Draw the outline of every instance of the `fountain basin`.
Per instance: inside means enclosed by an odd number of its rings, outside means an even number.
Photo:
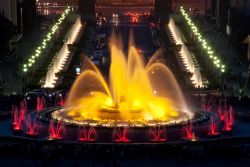
[[[128,127],[139,128],[139,129],[143,128],[159,126],[175,127],[180,126],[187,123],[191,121],[194,124],[201,124],[205,122],[209,125],[210,116],[214,113],[208,112],[204,112],[197,109],[196,111],[191,114],[193,115],[183,115],[183,117],[175,120],[170,120],[166,121],[162,120],[140,120],[132,122],[129,121],[131,120],[113,120],[109,119],[96,120],[92,119],[80,120],[75,120],[71,118],[64,114],[65,113],[63,108],[59,107],[54,107],[56,108],[51,108],[39,113],[39,116],[40,122],[47,124],[52,120],[55,122],[62,122],[66,125],[74,126],[76,127],[87,126],[104,127],[102,128],[108,127],[106,128],[115,127]],[[107,123],[107,121],[111,122],[113,123]]]
[[[102,119],[92,118],[86,118],[76,119],[75,116],[71,117],[66,114],[65,109],[59,109],[54,111],[51,114],[51,118],[56,121],[61,121],[67,124],[69,124],[79,126],[88,126],[109,127],[145,127],[158,126],[162,126],[174,124],[179,124],[185,122],[192,119],[194,115],[193,113],[188,114],[184,113],[182,113],[180,117],[173,119],[169,120],[169,119],[164,120],[156,119],[152,119],[148,120],[144,119],[139,119],[142,118],[142,113],[133,111],[130,113],[131,119],[124,119],[122,118],[122,114],[120,112],[106,111],[99,111],[101,112],[105,112],[100,114],[102,114]]]

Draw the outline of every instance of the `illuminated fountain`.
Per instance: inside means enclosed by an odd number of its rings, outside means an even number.
[[[37,97],[37,100],[36,111],[38,111],[38,112],[42,110],[46,107],[46,102],[44,97]]]
[[[113,131],[113,141],[115,142],[122,143],[126,143],[132,141],[128,139],[128,128],[124,127],[126,128],[119,127],[115,127]]]
[[[31,117],[31,115],[27,115],[25,120],[26,128],[26,135],[30,137],[37,137],[38,135],[38,127],[34,118],[33,120]]]
[[[49,140],[59,140],[63,139],[64,127],[63,123],[62,122],[58,122],[55,126],[55,123],[52,121],[50,121],[49,130]]]
[[[174,41],[177,45],[182,44],[183,44],[180,33],[177,28],[173,19],[174,18],[170,18],[170,20],[168,26],[170,30],[171,34],[173,37]]]
[[[68,124],[74,124],[80,126],[101,126],[105,127],[114,126],[134,126],[138,127],[147,126],[155,126],[180,123],[187,121],[193,118],[193,113],[189,111],[179,86],[174,76],[167,66],[155,60],[155,55],[146,66],[142,57],[138,52],[131,41],[127,58],[124,54],[121,48],[119,47],[121,42],[112,36],[110,45],[111,53],[110,78],[108,84],[104,79],[100,72],[92,62],[86,58],[85,69],[77,78],[72,87],[69,94],[64,108],[54,111],[51,115],[54,120],[62,121]]]
[[[184,124],[183,131],[183,139],[192,141],[196,141],[197,139],[193,130],[193,127],[191,122],[187,123],[185,126]]]
[[[151,127],[149,131],[150,135],[150,140],[153,142],[163,142],[167,140],[166,134],[166,130],[165,127],[158,126],[156,127]]]
[[[195,57],[192,53],[190,53],[186,46],[176,25],[173,19],[171,17],[168,25],[168,29],[169,29],[175,45],[181,45],[181,50],[179,54],[180,55],[180,59],[184,65],[186,70],[191,73],[192,73],[192,77],[190,78],[195,87],[203,87],[202,77],[201,74],[199,65]]]
[[[208,136],[215,137],[215,136],[219,136],[220,134],[218,129],[218,125],[214,117],[212,116],[211,115],[209,129]]]
[[[87,142],[91,142],[96,141],[97,137],[97,134],[95,128],[93,127],[86,128],[84,125],[79,131],[79,136],[78,140],[80,141]]]
[[[212,98],[210,98],[206,103],[206,100],[204,96],[201,101],[201,107],[202,111],[204,111],[211,112],[212,110],[213,105],[212,104]]]
[[[22,113],[20,111],[19,113],[18,107],[14,106],[12,106],[13,121],[13,130],[16,131],[22,131],[22,124],[24,117]]]
[[[224,117],[223,122],[224,126],[223,127],[223,131],[227,132],[231,132],[233,130],[234,120],[233,113],[233,109],[231,105],[226,112],[225,110],[224,113]]]
[[[57,54],[53,60],[51,65],[50,66],[45,79],[45,83],[43,86],[43,87],[48,88],[52,88],[55,86],[57,78],[55,74],[62,70],[63,70],[66,63],[72,55],[74,53],[71,53],[68,47],[69,44],[73,44],[79,40],[80,33],[82,32],[82,26],[81,19],[82,18],[78,17],[75,23],[71,28],[68,33],[64,43],[58,54]]]
[[[219,105],[217,109],[217,112],[219,116],[221,121],[224,121],[226,113],[226,111],[224,111],[222,107]]]
[[[20,106],[19,110],[18,107],[13,105],[12,107],[13,121],[12,125],[13,127],[14,132],[22,132],[23,129],[22,124],[25,118],[27,107],[27,105],[26,100],[24,100],[20,102]]]
[[[59,106],[63,107],[65,104],[66,94],[63,98],[63,95],[61,94],[57,95],[55,98],[55,102],[54,106]]]

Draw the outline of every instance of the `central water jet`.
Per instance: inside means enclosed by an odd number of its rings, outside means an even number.
[[[138,53],[133,43],[133,39],[130,40],[128,51],[128,56],[125,56],[122,47],[122,43],[113,34],[110,43],[111,57],[111,61],[109,77],[109,82],[106,82],[100,71],[98,69],[91,61],[86,58],[85,65],[85,70],[78,76],[71,89],[64,109],[58,110],[52,113],[52,117],[57,120],[63,121],[68,123],[81,125],[102,126],[150,126],[172,124],[189,120],[193,117],[193,113],[189,111],[180,88],[174,76],[168,67],[157,60],[159,52],[150,59],[148,64],[145,65],[142,55]]]

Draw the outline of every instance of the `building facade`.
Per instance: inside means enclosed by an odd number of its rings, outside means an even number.
[[[18,21],[17,16],[17,0],[1,0],[0,3],[0,12],[1,16],[3,16],[5,17],[9,20],[15,25],[17,26],[18,22],[17,19]]]

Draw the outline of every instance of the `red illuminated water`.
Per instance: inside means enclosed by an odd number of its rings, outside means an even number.
[[[113,141],[117,142],[122,143],[130,142],[129,138],[128,140],[127,131],[128,131],[127,128],[115,127],[113,131]]]
[[[24,98],[23,101],[20,102],[20,110],[23,120],[27,111],[27,102]]]
[[[207,103],[205,97],[202,97],[201,102],[201,107],[202,111],[204,111],[211,112],[212,110],[212,103],[213,99],[211,97],[208,101]]]
[[[233,126],[234,124],[233,107],[231,106],[228,107],[226,100],[223,103],[223,105],[221,101],[220,101],[217,111],[218,114],[223,124],[223,131],[229,132],[232,131]]]
[[[218,125],[215,120],[213,116],[210,118],[210,122],[208,136],[215,136],[219,135],[218,129]]]
[[[89,142],[92,142],[96,140],[97,136],[97,135],[96,131],[94,127],[91,127],[88,129],[84,127],[83,126],[81,130],[80,128],[79,135],[79,139],[78,137],[79,141],[87,142],[85,141]]]
[[[22,129],[22,124],[25,118],[27,105],[26,101],[25,100],[20,103],[20,107],[19,111],[17,106],[12,106],[13,122],[13,129],[16,131],[21,131]]]
[[[164,127],[157,126],[159,127],[154,127],[150,128],[149,132],[150,134],[150,140],[154,142],[163,142],[167,140],[166,135],[166,131]]]
[[[229,121],[228,121],[230,126],[233,127],[234,123],[234,110],[232,106],[230,106],[229,109]]]
[[[13,129],[19,131],[17,130],[22,130],[22,120],[23,122],[22,117],[18,109],[18,107],[14,106],[12,106],[13,121]]]
[[[33,121],[30,115],[29,115],[25,117],[27,118],[25,120],[26,128],[26,134],[32,136],[37,136],[38,134],[38,127],[35,121],[35,118]]]
[[[58,140],[63,139],[64,127],[62,122],[58,122],[55,127],[55,123],[51,120],[50,122],[49,129],[49,140]]]
[[[229,110],[225,113],[224,122],[223,120],[224,125],[223,127],[223,131],[228,132],[232,131],[234,123],[233,109],[231,105],[229,108]]]
[[[40,111],[44,109],[46,105],[46,103],[44,97],[37,97],[37,100],[36,111]]]
[[[58,95],[55,100],[55,106],[59,106],[63,107],[65,104],[65,100],[62,95]]]
[[[191,140],[195,140],[195,136],[193,131],[192,124],[191,123],[187,123],[183,128],[184,139]]]
[[[217,112],[221,121],[224,121],[225,117],[225,113],[220,105],[217,110]]]

